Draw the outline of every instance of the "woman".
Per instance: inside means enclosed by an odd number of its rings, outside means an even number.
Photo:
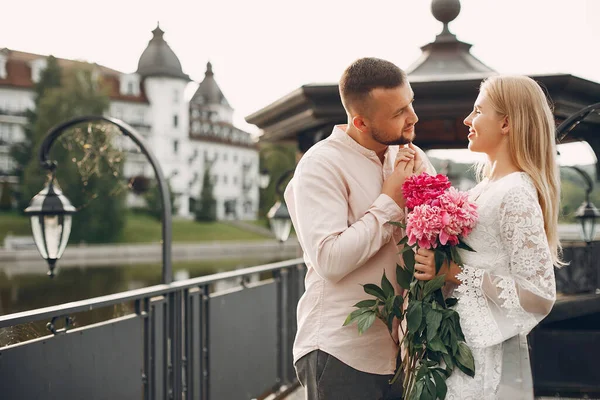
[[[487,162],[479,169],[481,181],[469,194],[478,205],[479,219],[478,224],[466,241],[476,252],[461,251],[464,269],[453,263],[443,266],[439,273],[446,275],[447,289],[455,288],[453,295],[459,299],[456,307],[467,342],[475,358],[476,373],[473,379],[456,369],[447,381],[448,389],[447,399],[493,399],[497,397],[503,366],[503,355],[512,346],[511,352],[523,351],[518,342],[549,313],[555,301],[556,293],[553,265],[561,263],[559,258],[560,246],[557,232],[560,184],[556,160],[554,119],[545,95],[537,83],[528,77],[514,76],[493,76],[482,82],[474,108],[464,122],[469,128],[469,150],[487,154]],[[435,274],[433,251],[420,249],[416,255],[415,275],[418,280],[431,280]],[[507,365],[508,369],[520,368],[520,365]]]

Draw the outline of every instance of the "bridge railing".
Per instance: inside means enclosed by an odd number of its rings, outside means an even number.
[[[48,398],[101,399],[247,399],[263,397],[296,380],[292,360],[292,347],[296,326],[296,306],[303,289],[305,269],[302,259],[292,260],[161,285],[24,312],[0,316],[0,350],[0,379],[3,398],[18,399]],[[50,335],[28,339],[28,332],[34,331],[46,322]],[[236,286],[224,289],[222,283],[231,280],[238,282]],[[102,310],[108,310],[109,318],[99,316]],[[72,328],[73,320],[80,325]]]

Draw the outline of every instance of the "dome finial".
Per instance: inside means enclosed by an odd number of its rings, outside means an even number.
[[[153,39],[161,39],[163,38],[164,32],[160,27],[158,20],[157,22],[157,27],[152,31],[153,35]]]
[[[212,64],[209,60],[207,63],[206,71],[205,75],[208,76],[212,76],[214,75],[212,67]]]
[[[444,24],[443,30],[440,35],[451,35],[447,25],[456,18],[459,14],[461,9],[460,0],[432,0],[431,9],[433,15],[436,19]]]

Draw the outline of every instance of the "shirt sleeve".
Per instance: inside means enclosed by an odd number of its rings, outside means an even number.
[[[487,347],[504,341],[518,334],[527,334],[552,310],[556,297],[556,290],[552,257],[545,232],[543,216],[536,195],[522,188],[512,188],[505,195],[499,208],[501,236],[508,255],[508,274],[497,274],[477,266],[465,265],[458,279],[462,282],[456,290],[461,294],[459,301],[462,325],[466,338],[477,347]]]
[[[310,264],[323,279],[336,283],[353,271],[360,267],[391,240],[395,228],[387,221],[400,221],[403,217],[402,209],[386,194],[379,195],[361,218],[349,226],[348,220],[349,198],[347,185],[338,171],[323,158],[314,155],[301,160],[292,179],[288,185],[284,195],[299,241]]]

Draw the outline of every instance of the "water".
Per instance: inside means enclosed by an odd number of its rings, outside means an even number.
[[[72,267],[60,269],[57,275],[51,279],[42,272],[34,274],[15,274],[13,269],[8,275],[0,264],[0,315],[3,315],[71,302],[145,287],[160,284],[162,277],[161,264],[134,264],[132,265],[112,265],[88,267]],[[173,263],[174,279],[179,280],[203,276],[216,273],[274,262],[282,260],[281,259],[258,259],[224,260]]]

